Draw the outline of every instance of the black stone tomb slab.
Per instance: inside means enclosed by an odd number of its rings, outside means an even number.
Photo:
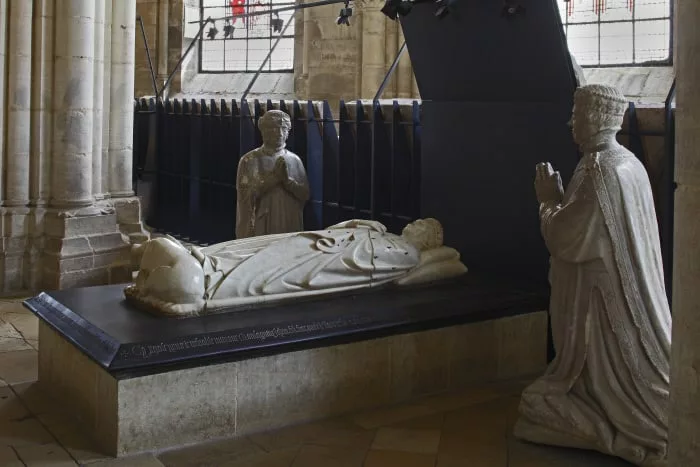
[[[85,354],[117,378],[169,371],[180,368],[252,358],[310,348],[328,346],[403,333],[436,328],[545,310],[548,302],[544,294],[510,287],[498,282],[467,274],[458,280],[433,286],[406,290],[384,290],[322,300],[182,319],[164,318],[141,311],[126,302],[123,296],[124,285],[101,286],[42,293],[24,302],[26,307]]]

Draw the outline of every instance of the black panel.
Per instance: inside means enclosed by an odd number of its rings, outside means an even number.
[[[567,182],[579,158],[568,124],[572,108],[575,79],[555,0],[519,0],[526,13],[512,17],[503,17],[504,2],[492,0],[458,0],[450,7],[451,13],[440,20],[433,16],[434,4],[420,3],[401,22],[423,103],[421,177],[421,217],[437,217],[445,227],[445,243],[459,249],[467,266],[473,271],[511,276],[547,285],[548,255],[539,231],[538,208],[533,187],[535,164],[550,160]]]
[[[464,278],[434,286],[401,291],[383,290],[310,302],[184,319],[165,318],[139,311],[123,299],[123,285],[92,287],[45,293],[26,301],[25,305],[89,357],[118,377],[165,371],[173,368],[173,364],[183,367],[235,360],[380,337],[393,334],[428,329],[525,313],[546,309],[546,295],[467,274]]]
[[[472,270],[545,281],[548,267],[548,255],[540,233],[538,211],[534,188],[535,164],[541,161],[551,161],[562,173],[566,183],[576,164],[576,149],[569,134],[567,124],[570,112],[554,104],[424,102],[422,181],[422,197],[421,216],[440,219],[445,229],[445,243],[458,249],[463,255],[462,261]],[[454,132],[445,132],[444,128],[453,128]]]
[[[432,16],[435,8],[431,3],[418,4],[401,21],[415,75],[422,99],[461,101],[558,101],[563,95],[570,100],[575,81],[557,6],[555,0],[518,0],[526,9],[526,13],[510,18],[502,17],[503,0],[456,0],[450,9],[451,13],[442,19]]]

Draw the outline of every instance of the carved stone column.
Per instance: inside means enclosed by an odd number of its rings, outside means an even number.
[[[31,1],[9,0],[6,5],[6,51],[7,55],[6,68],[6,98],[4,102],[5,125],[2,129],[6,132],[3,151],[4,196],[2,202],[2,231],[0,235],[2,243],[2,275],[0,275],[0,290],[8,290],[22,283],[27,271],[25,257],[28,248],[31,222],[29,204],[30,197],[31,101],[32,55],[32,13],[33,5]]]
[[[23,265],[22,278],[29,289],[37,289],[41,283],[42,266],[41,261],[45,246],[43,224],[50,196],[51,180],[51,165],[53,130],[53,108],[54,61],[55,41],[54,35],[55,19],[55,0],[34,0],[32,36],[31,117],[30,168],[30,207],[27,219],[27,242],[22,261]]]
[[[96,203],[94,195],[102,193],[104,136],[109,134],[109,119],[102,116],[100,110],[109,105],[110,87],[111,0],[0,0],[0,138],[5,148],[0,165],[0,203],[0,293],[27,293],[41,289],[52,289],[127,281],[131,279],[130,245],[117,222],[119,214],[110,203]],[[138,199],[125,197],[126,213],[138,212]],[[132,94],[115,91],[131,107]],[[104,64],[105,51],[110,59]]]
[[[89,206],[93,204],[92,187],[93,113],[93,79],[95,2],[86,0],[71,0],[55,10],[56,19],[55,42],[56,46],[54,92],[53,99],[54,121],[51,206],[68,208]]]
[[[109,188],[112,198],[127,197],[133,196],[132,179],[133,127],[133,111],[135,60],[135,32],[136,0],[118,0],[112,2],[111,82],[110,115],[110,144],[109,148],[110,168],[110,181]]]
[[[94,41],[94,64],[93,85],[94,89],[93,98],[93,113],[94,117],[93,121],[92,170],[92,191],[96,200],[104,199],[104,195],[102,183],[102,160],[104,112],[103,114],[105,81],[105,8],[106,6],[104,1],[97,1],[95,12]]]
[[[96,67],[95,59],[102,52],[96,50],[96,24],[103,0],[69,0],[61,2],[55,13],[55,75],[53,93],[53,106],[54,116],[50,210],[46,214],[43,222],[45,241],[41,263],[42,287],[52,289],[109,283],[111,271],[122,271],[122,280],[128,279],[127,264],[129,246],[117,228],[116,215],[113,210],[96,206],[93,194],[93,156],[99,158],[101,153],[93,154],[95,148]]]
[[[687,466],[700,465],[700,289],[697,285],[700,280],[700,198],[700,146],[697,141],[700,130],[700,88],[696,82],[700,72],[700,30],[697,26],[697,21],[700,17],[700,2],[681,1],[676,3],[676,35],[677,41],[675,66],[678,83],[677,87],[675,177],[677,188],[675,195],[674,267],[672,312],[673,322],[671,370],[671,405],[669,425],[669,466]]]
[[[183,52],[183,37],[184,31],[183,27],[184,7],[183,0],[169,0],[168,35],[168,71],[171,73]],[[181,70],[176,72],[168,88],[164,93],[165,96],[178,93],[181,89]]]
[[[361,82],[360,97],[370,99],[374,97],[385,75],[386,66],[385,21],[385,16],[380,11],[384,2],[377,0],[367,0],[360,5],[360,10],[362,17],[362,39],[361,72]]]
[[[397,55],[400,46],[399,39],[399,23],[390,19],[384,15],[381,16],[384,16],[385,40],[385,60],[384,75],[386,75]],[[382,97],[386,96],[386,98],[395,98],[397,95],[398,67],[397,67],[386,86]],[[383,81],[384,76],[382,76]]]
[[[109,197],[109,175],[110,165],[109,156],[110,134],[111,75],[112,63],[111,59],[112,13],[113,0],[104,0],[105,19],[103,35],[104,39],[103,64],[103,92],[102,115],[103,120],[102,129],[101,168],[101,195],[106,198]]]
[[[31,125],[32,131],[31,138],[30,205],[43,206],[47,204],[50,196],[50,162],[53,127],[52,108],[53,81],[54,75],[54,52],[55,42],[53,36],[55,18],[54,13],[55,0],[34,0],[34,26],[32,32],[33,39],[31,89]]]
[[[168,45],[169,23],[169,0],[159,0],[158,29],[158,35],[157,52],[158,60],[157,71],[158,85],[162,86],[167,79],[169,73],[168,64]]]
[[[117,215],[117,221],[122,232],[130,237],[132,242],[139,242],[149,238],[142,228],[140,202],[134,195],[133,186],[133,142],[135,59],[136,0],[112,0],[111,73],[109,155],[109,181],[110,193]]]
[[[9,0],[8,45],[7,94],[10,99],[7,103],[7,137],[5,149],[6,158],[5,162],[6,180],[4,206],[25,206],[29,204],[30,158],[30,133],[31,117],[30,108],[32,65],[32,1],[22,0]]]
[[[0,148],[4,148],[5,138],[5,126],[6,98],[5,100],[6,84],[7,54],[7,41],[8,7],[8,0],[0,0]],[[2,152],[0,152],[0,206],[4,197],[4,178],[5,162]]]

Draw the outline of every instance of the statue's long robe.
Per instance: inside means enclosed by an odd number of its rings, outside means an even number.
[[[237,189],[236,238],[243,238],[261,235],[303,231],[303,207],[309,196],[309,189],[306,173],[301,160],[298,156],[286,150],[279,156],[263,155],[259,148],[241,157],[237,173]],[[271,183],[275,163],[281,156],[286,162],[289,180],[280,182],[269,188],[261,188]],[[253,197],[255,193],[262,191],[258,198]]]
[[[200,256],[206,277],[207,299],[213,302],[219,300],[234,301],[239,298],[273,296],[288,294],[311,294],[330,290],[339,291],[382,284],[403,276],[420,263],[420,252],[400,236],[367,228],[351,228],[333,227],[325,230],[288,234],[271,235],[260,238],[237,240],[202,249]]]
[[[541,206],[542,232],[551,255],[550,279],[552,290],[550,308],[552,332],[556,354],[545,375],[524,391],[520,408],[521,418],[516,428],[516,435],[532,441],[594,449],[619,456],[641,465],[662,465],[667,445],[671,320],[664,284],[657,223],[648,175],[642,164],[628,151],[608,151],[586,155],[579,164],[561,205],[547,203]]]

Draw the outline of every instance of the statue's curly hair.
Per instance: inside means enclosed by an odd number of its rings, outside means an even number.
[[[443,245],[444,237],[444,232],[443,228],[441,224],[437,219],[433,218],[427,218],[422,220],[424,220],[429,230],[430,235],[426,241],[425,247],[428,249],[437,248]]]
[[[278,110],[268,110],[258,121],[258,127],[261,132],[268,128],[280,126],[288,130],[292,129],[291,128],[291,120],[288,114],[282,111]]]

